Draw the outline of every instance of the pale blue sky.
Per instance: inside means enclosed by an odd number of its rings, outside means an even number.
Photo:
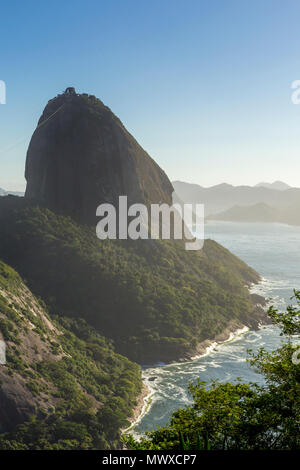
[[[262,180],[270,181],[281,179],[292,185],[300,186],[300,107],[291,103],[291,83],[300,77],[300,2],[295,0],[183,0],[138,0],[84,1],[71,0],[44,2],[28,0],[24,2],[14,0],[1,5],[0,54],[0,80],[5,80],[7,87],[7,104],[0,107],[0,188],[22,190],[25,186],[23,175],[27,145],[38,119],[47,101],[68,86],[75,86],[78,91],[95,94],[117,114],[132,134],[163,168],[172,180],[179,179],[207,186],[224,182],[235,184],[254,184]]]

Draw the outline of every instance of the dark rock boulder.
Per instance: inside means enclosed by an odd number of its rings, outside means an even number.
[[[22,423],[30,418],[30,417],[38,414],[38,399],[30,392],[26,386],[26,380],[19,376],[14,378],[6,375],[0,369],[0,376],[2,383],[0,390],[0,432],[6,431],[10,431],[15,428],[15,426]]]
[[[26,198],[32,199],[55,210],[69,215],[82,222],[90,224],[96,221],[95,213],[99,204],[106,202],[118,205],[118,195],[128,195],[128,204],[139,203],[149,204],[166,202],[171,205],[173,188],[165,173],[142,148],[125,128],[119,119],[99,100],[93,96],[65,93],[49,101],[39,121],[28,148],[25,175],[27,181]]]

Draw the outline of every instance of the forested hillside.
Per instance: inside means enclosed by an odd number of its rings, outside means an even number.
[[[115,353],[112,343],[97,332],[82,319],[55,318],[47,312],[42,302],[36,299],[16,272],[4,263],[0,261],[0,330],[6,345],[6,364],[0,366],[0,449],[57,449],[120,448],[120,428],[127,424],[137,397],[141,390],[141,377],[138,365]]]
[[[234,320],[240,324],[256,326],[264,315],[262,311],[254,307],[249,292],[244,286],[260,279],[257,273],[223,247],[212,241],[206,241],[204,249],[197,252],[185,251],[182,242],[143,240],[135,241],[97,240],[93,228],[78,224],[68,217],[57,215],[47,209],[35,206],[24,199],[9,197],[0,199],[0,257],[18,270],[27,281],[33,292],[42,298],[53,313],[79,319],[83,318],[102,334],[114,340],[118,351],[141,363],[176,359],[193,352],[200,341],[210,338],[221,332]]]

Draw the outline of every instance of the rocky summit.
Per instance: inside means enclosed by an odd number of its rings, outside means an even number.
[[[30,143],[27,154],[25,175],[27,182],[26,197],[61,213],[69,215],[83,223],[94,223],[97,205],[107,202],[117,206],[119,195],[128,195],[128,204],[141,203],[148,205],[152,203],[166,203],[171,204],[173,187],[165,173],[143,149],[109,108],[93,95],[77,94],[73,88],[69,88],[63,93],[49,101],[39,121]]]

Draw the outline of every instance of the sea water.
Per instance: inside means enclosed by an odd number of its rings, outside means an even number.
[[[255,351],[262,347],[269,351],[279,347],[282,340],[277,327],[269,326],[262,328],[258,331],[250,331],[229,342],[219,345],[206,355],[189,362],[146,368],[143,371],[144,382],[152,389],[151,405],[136,426],[134,432],[138,435],[166,424],[174,411],[193,402],[188,391],[188,384],[199,379],[209,384],[211,380],[232,381],[239,378],[246,382],[255,382],[262,383],[263,378],[252,369],[247,361],[248,349]],[[280,309],[284,309],[287,304],[295,303],[292,297],[294,288],[300,289],[300,227],[295,227],[282,224],[255,224],[227,222],[209,222],[205,228],[205,237],[213,239],[228,249],[256,270],[263,278],[262,282],[253,288],[253,291],[266,297],[270,303]]]

